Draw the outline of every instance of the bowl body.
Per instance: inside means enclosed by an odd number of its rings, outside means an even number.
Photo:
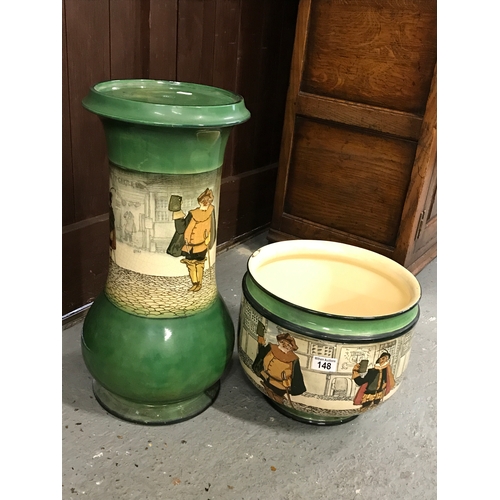
[[[412,335],[419,316],[420,284],[411,273],[394,261],[371,251],[335,242],[312,240],[295,240],[270,244],[256,251],[249,259],[242,285],[243,290],[238,332],[238,348],[241,365],[247,376],[277,410],[297,420],[323,425],[343,423],[389,399],[399,388],[409,361]]]

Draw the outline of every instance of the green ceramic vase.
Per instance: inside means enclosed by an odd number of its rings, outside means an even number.
[[[161,425],[188,419],[204,411],[216,398],[222,376],[234,348],[234,327],[226,306],[217,290],[215,266],[221,172],[225,148],[232,127],[250,119],[242,97],[222,89],[189,83],[151,80],[114,80],[92,86],[82,105],[100,117],[104,127],[109,161],[110,259],[106,287],[89,309],[83,325],[81,344],[84,361],[93,378],[93,389],[98,402],[111,414],[126,420],[144,424]]]

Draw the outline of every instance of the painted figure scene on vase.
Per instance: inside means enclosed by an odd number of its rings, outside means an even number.
[[[190,315],[209,306],[215,299],[217,293],[215,274],[218,199],[221,179],[221,169],[195,174],[162,174],[131,171],[110,164],[110,265],[105,292],[110,301],[125,311],[139,316],[164,318]]]

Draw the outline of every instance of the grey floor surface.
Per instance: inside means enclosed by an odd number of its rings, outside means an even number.
[[[256,500],[260,499],[293,500],[365,500],[377,498],[386,500],[437,499],[437,336],[436,285],[437,263],[434,259],[417,277],[422,287],[421,316],[414,335],[410,363],[399,391],[379,408],[343,425],[323,427],[296,422],[275,411],[244,376],[235,351],[231,365],[222,380],[221,390],[215,403],[203,413],[185,422],[164,426],[144,426],[125,422],[110,415],[97,403],[92,393],[91,378],[83,362],[80,351],[81,322],[63,330],[62,447],[62,499],[103,499]],[[218,288],[228,306],[236,328],[241,296],[241,281],[249,257],[254,250],[268,243],[264,233],[217,256],[217,276]]]

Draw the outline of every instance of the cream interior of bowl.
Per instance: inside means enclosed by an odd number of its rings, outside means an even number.
[[[270,244],[261,248],[250,257],[248,267],[251,276],[264,290],[277,297],[300,307],[323,313],[354,317],[372,317],[393,315],[408,309],[417,303],[420,297],[420,286],[414,275],[394,261],[376,253],[356,247],[333,242],[310,240],[295,240]]]

